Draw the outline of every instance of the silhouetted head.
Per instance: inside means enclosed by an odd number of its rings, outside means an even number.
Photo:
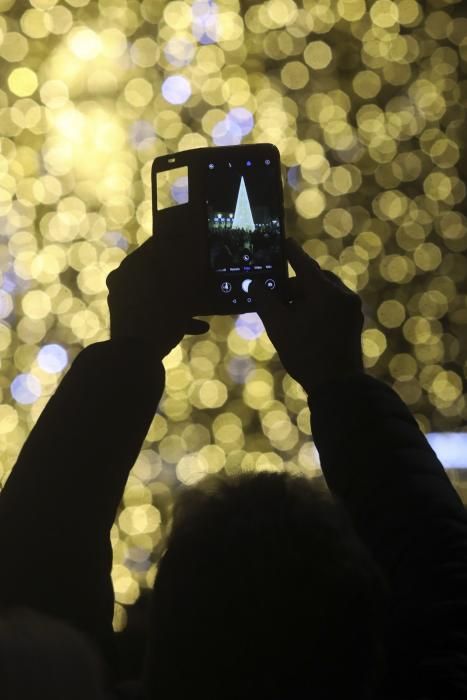
[[[66,700],[101,700],[104,696],[104,672],[98,652],[82,634],[64,623],[29,609],[15,609],[2,613],[0,619],[0,697],[4,700]]]
[[[201,697],[205,700],[309,700],[370,698],[385,672],[384,633],[389,592],[378,567],[355,533],[343,507],[322,487],[302,477],[266,472],[231,478],[223,476],[211,477],[180,494],[175,505],[173,526],[155,583],[145,677],[147,698],[154,699]]]

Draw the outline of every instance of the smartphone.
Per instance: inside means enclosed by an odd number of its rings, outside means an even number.
[[[193,265],[197,266],[202,283],[200,295],[195,301],[196,315],[237,314],[255,311],[255,299],[250,287],[252,280],[257,278],[271,293],[274,289],[285,298],[287,267],[284,245],[285,241],[281,168],[279,151],[273,144],[254,144],[250,145],[211,147],[190,150],[156,158],[152,165],[153,233],[157,236],[171,237],[180,255],[189,254]]]

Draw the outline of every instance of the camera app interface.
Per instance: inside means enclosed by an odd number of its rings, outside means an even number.
[[[263,157],[239,162],[226,160],[209,162],[207,166],[207,205],[210,257],[210,266],[219,278],[243,276],[247,279],[254,273],[269,273],[270,279],[268,286],[275,285],[273,271],[279,269],[281,250],[279,209],[278,200],[277,173],[271,160]],[[232,290],[232,280],[226,279],[221,284],[221,291],[226,292]]]

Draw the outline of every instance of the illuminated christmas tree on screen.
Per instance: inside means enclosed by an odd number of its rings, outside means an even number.
[[[242,176],[238,195],[232,227],[235,229],[241,229],[252,232],[255,231],[255,226],[249,201],[243,176]]]

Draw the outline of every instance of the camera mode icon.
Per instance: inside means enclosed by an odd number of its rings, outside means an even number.
[[[231,282],[225,281],[221,283],[221,289],[223,293],[227,293],[231,292],[232,288]]]
[[[276,285],[275,280],[271,279],[267,279],[265,282],[265,286],[269,289],[271,290],[274,289]]]

